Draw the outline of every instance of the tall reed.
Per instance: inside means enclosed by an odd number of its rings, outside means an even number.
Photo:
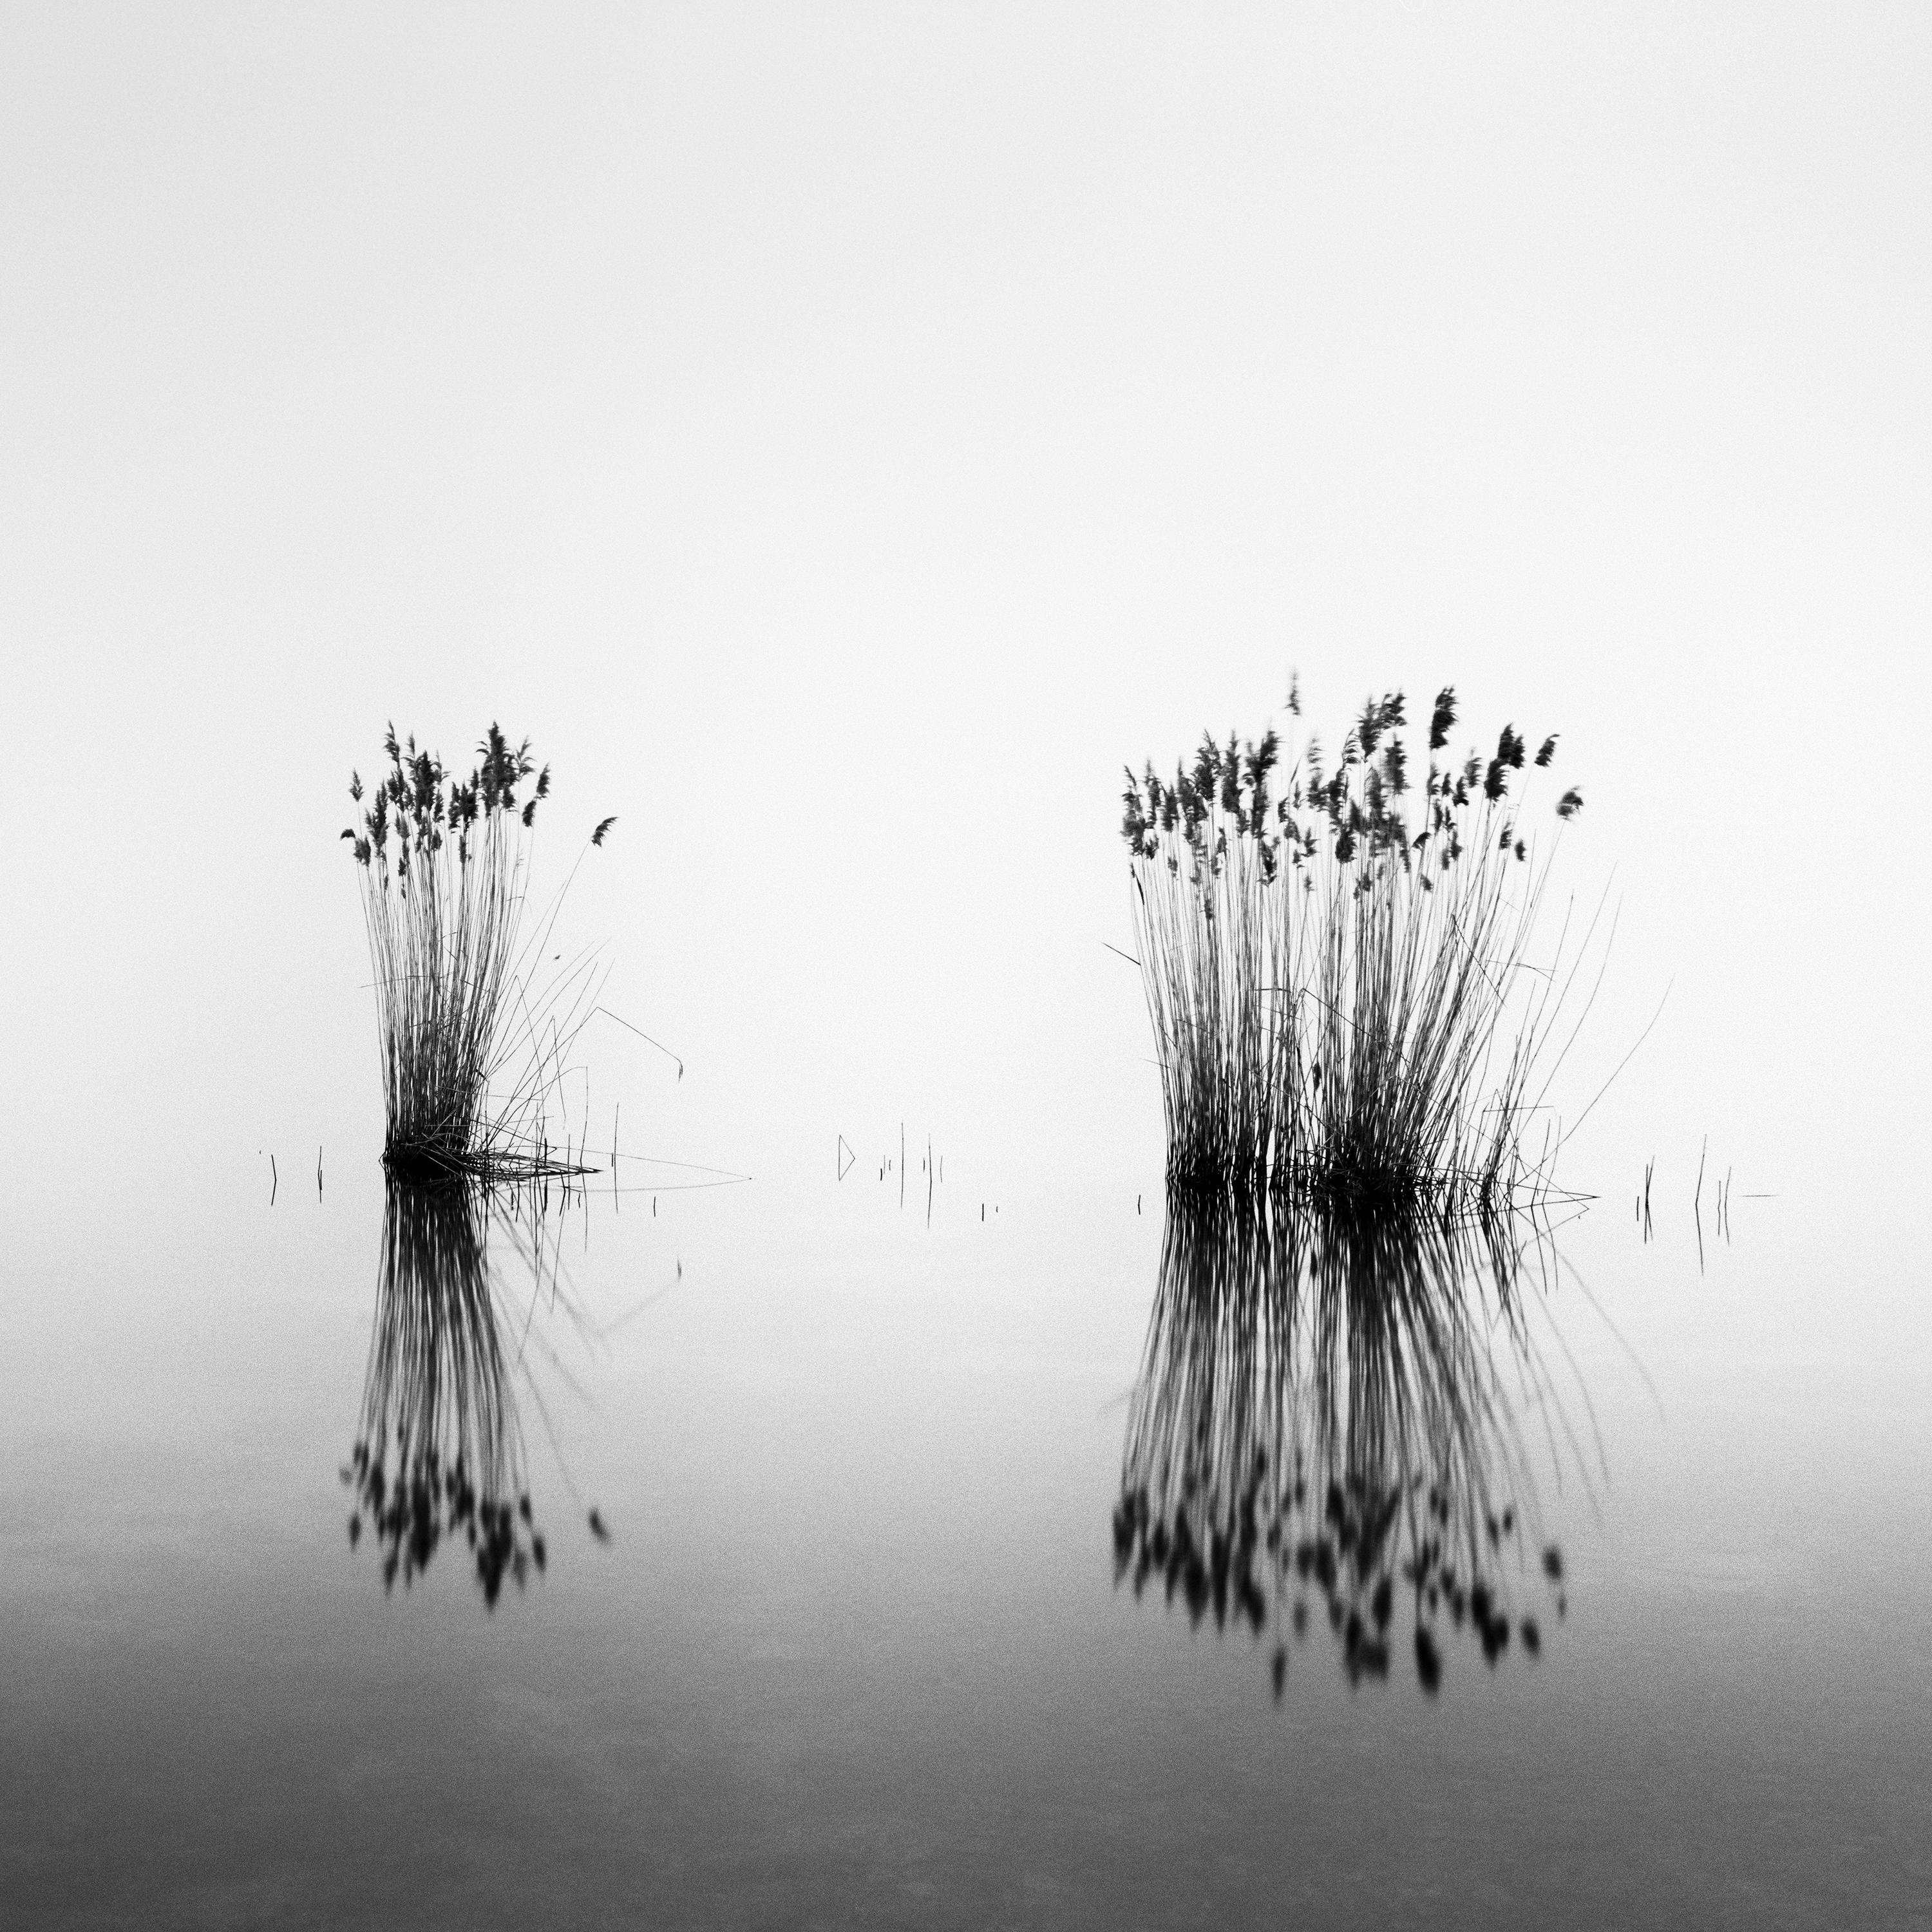
[[[1429,720],[1427,769],[1418,790],[1402,735],[1406,701],[1400,692],[1367,702],[1330,770],[1312,735],[1283,770],[1283,743],[1272,729],[1258,742],[1208,739],[1171,782],[1128,771],[1122,832],[1131,854],[1139,960],[1160,1054],[1172,1184],[1239,1192],[1273,1186],[1337,1202],[1499,1202],[1548,1178],[1523,1146],[1525,1126],[1543,1097],[1544,1056],[1574,982],[1581,950],[1539,969],[1526,959],[1549,870],[1511,786],[1528,760],[1526,741],[1506,725],[1492,756],[1441,762],[1455,718],[1454,693],[1443,690]],[[1574,789],[1556,805],[1559,824],[1581,807]],[[1551,764],[1554,736],[1534,754],[1532,770]]]
[[[1322,1611],[1352,1677],[1386,1674],[1394,1615],[1406,1598],[1418,1673],[1432,1690],[1439,1678],[1447,1630],[1467,1628],[1492,1663],[1511,1638],[1540,1645],[1538,1622],[1511,1606],[1537,1520],[1535,1469],[1518,1426],[1517,1397],[1556,1436],[1567,1428],[1531,1328],[1530,1308],[1551,1256],[1546,1222],[1526,1215],[1466,1219],[1398,1212],[1339,1213],[1265,1194],[1246,1200],[1180,1193],[1170,1198],[1158,1293],[1128,1423],[1114,1535],[1118,1570],[1139,1593],[1156,1578],[1192,1618],[1307,1630],[1311,1602]],[[1549,1546],[1537,1558],[1546,1580],[1561,1578],[1561,1557]],[[1285,1644],[1275,1653],[1277,1690],[1287,1656]]]
[[[429,1180],[464,1176],[501,1180],[589,1172],[568,1146],[552,1145],[545,1111],[578,1034],[596,1006],[596,975],[581,956],[554,974],[539,968],[555,908],[527,942],[522,938],[530,829],[549,789],[549,767],[536,772],[527,740],[513,748],[493,722],[467,779],[452,779],[436,755],[387,733],[388,765],[357,826],[344,831],[358,864],[377,1003],[386,1114],[385,1163],[398,1178]],[[359,774],[352,774],[351,798],[360,805],[365,794]]]

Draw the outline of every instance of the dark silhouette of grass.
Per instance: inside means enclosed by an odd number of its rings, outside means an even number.
[[[1582,1453],[1550,1391],[1527,1315],[1552,1261],[1547,1220],[1525,1214],[1461,1219],[1429,1214],[1335,1213],[1264,1194],[1242,1202],[1179,1190],[1170,1195],[1160,1284],[1129,1423],[1113,1530],[1118,1578],[1130,1576],[1137,1595],[1156,1579],[1192,1618],[1306,1634],[1313,1605],[1335,1635],[1352,1680],[1388,1675],[1398,1609],[1407,1610],[1418,1679],[1432,1694],[1440,1684],[1452,1633],[1467,1630],[1493,1664],[1515,1634],[1534,1652],[1542,1632],[1511,1600],[1538,1538],[1534,1480],[1508,1389],[1539,1412],[1554,1454]],[[1552,1588],[1562,1578],[1561,1553],[1544,1546],[1540,1568]],[[1279,1634],[1272,1667],[1278,1696],[1287,1671],[1287,1639]]]
[[[352,1545],[368,1529],[380,1547],[386,1587],[422,1573],[444,1541],[463,1539],[486,1601],[493,1608],[506,1579],[522,1587],[530,1569],[544,1570],[548,1552],[529,1495],[514,1380],[519,1359],[506,1348],[492,1249],[506,1250],[544,1296],[556,1295],[554,1261],[546,1284],[541,1210],[534,1196],[459,1181],[428,1189],[391,1180],[386,1190],[377,1301],[357,1438],[343,1478],[355,1498],[349,1528]]]
[[[1442,761],[1456,712],[1453,689],[1444,689],[1433,708],[1419,792],[1402,735],[1406,702],[1400,691],[1365,704],[1330,771],[1312,735],[1284,771],[1282,743],[1272,729],[1258,742],[1208,739],[1171,782],[1129,771],[1122,832],[1132,856],[1138,951],[1160,1058],[1172,1184],[1205,1190],[1284,1190],[1336,1206],[1498,1205],[1546,1185],[1552,1144],[1531,1158],[1524,1138],[1555,1070],[1547,1057],[1596,922],[1572,949],[1568,918],[1551,968],[1532,968],[1527,958],[1548,874],[1510,788],[1526,764],[1526,740],[1505,725],[1492,757]],[[1556,808],[1560,825],[1581,807],[1574,788]],[[1552,763],[1553,736],[1535,754],[1534,767]]]
[[[428,1184],[463,1176],[496,1181],[588,1172],[580,1150],[551,1143],[545,1112],[579,1032],[595,1010],[601,980],[591,960],[578,955],[553,972],[544,961],[560,893],[526,943],[522,938],[530,838],[538,806],[549,794],[549,768],[536,772],[527,740],[514,748],[493,723],[466,780],[452,780],[436,755],[387,733],[388,770],[357,826],[344,831],[362,869],[362,892],[377,998],[386,1113],[384,1162],[395,1178]],[[360,805],[364,796],[359,775],[352,775],[351,797]],[[604,820],[590,842],[600,845],[613,820]]]

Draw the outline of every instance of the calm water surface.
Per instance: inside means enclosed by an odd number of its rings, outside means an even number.
[[[86,1221],[14,1204],[7,1270],[0,1871],[10,1926],[683,1924],[1178,1926],[1308,1913],[1324,1924],[1924,1924],[1932,1889],[1923,1797],[1932,1744],[1928,1318],[1884,1251],[1802,1198],[1733,1202],[1729,1239],[1673,1197],[1646,1243],[1621,1192],[1558,1228],[1561,1264],[1518,1286],[1522,1336],[1473,1298],[1460,1342],[1515,1422],[1516,1496],[1538,1534],[1498,1568],[1543,1638],[1486,1666],[1474,1638],[1446,1631],[1440,1694],[1422,1691],[1399,1591],[1388,1678],[1349,1671],[1319,1604],[1300,1643],[1270,1591],[1263,1630],[1117,1576],[1112,1517],[1147,1389],[1136,1393],[1163,1276],[1161,1196],[1144,1176],[981,1203],[964,1149],[928,1204],[867,1146],[841,1182],[830,1158],[740,1187],[670,1191],[675,1170],[639,1168],[543,1221],[546,1288],[499,1230],[490,1239],[500,1341],[546,1566],[488,1606],[466,1544],[446,1540],[422,1573],[386,1589],[374,1535],[351,1549],[342,1468],[359,1432],[384,1252],[384,1188],[374,1158],[259,1177],[104,1199]],[[1545,1540],[1563,1552],[1562,1616],[1536,1558]]]

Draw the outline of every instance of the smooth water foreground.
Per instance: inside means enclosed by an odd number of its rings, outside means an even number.
[[[1116,1566],[1115,1504],[1211,1435],[1235,1492],[1258,1442],[1286,1478],[1295,1447],[1317,1464],[1321,1408],[1388,1370],[1389,1348],[1343,1334],[1328,1381],[1258,1372],[1211,1280],[1177,1279],[1159,1193],[1051,1186],[983,1204],[962,1149],[943,1186],[862,1144],[848,1171],[675,1190],[691,1174],[639,1166],[541,1216],[542,1281],[500,1223],[487,1238],[509,1412],[546,1565],[504,1572],[493,1610],[460,1532],[385,1588],[380,1536],[347,1534],[374,1338],[393,1360],[427,1291],[388,1269],[382,1177],[373,1160],[258,1177],[16,1226],[5,1288],[0,1885],[8,1926],[680,1924],[1178,1925],[1258,1922],[1298,1910],[1320,1924],[1924,1924],[1932,1889],[1922,1776],[1932,1757],[1928,1321],[1870,1229],[1850,1233],[1812,1202],[1732,1198],[1728,1232],[1673,1196],[1646,1241],[1625,1196],[1556,1221],[1558,1262],[1516,1283],[1514,1322],[1466,1282],[1424,1304],[1460,1308],[1444,1370],[1404,1330],[1397,1353],[1439,1417],[1481,1384],[1500,1418],[1462,1438],[1533,1532],[1494,1552],[1502,1586],[1540,1628],[1539,1655],[1516,1636],[1492,1664],[1442,1607],[1440,1692],[1418,1682],[1412,1590],[1396,1580],[1386,1670],[1353,1669],[1318,1590],[1257,1550],[1252,1614],[1201,1588]],[[1411,1428],[1383,1472],[1429,1478],[1442,1431],[1398,1401]],[[448,1365],[478,1360],[460,1331],[415,1342]],[[1561,1613],[1540,1552],[1561,1550]],[[1225,1265],[1212,1240],[1178,1272]]]

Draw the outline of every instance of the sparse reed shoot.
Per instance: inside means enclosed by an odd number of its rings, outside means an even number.
[[[1550,1072],[1544,1058],[1574,982],[1581,947],[1538,968],[1527,958],[1549,868],[1512,784],[1554,758],[1553,735],[1536,751],[1506,725],[1492,755],[1445,759],[1455,694],[1445,688],[1430,717],[1426,771],[1418,789],[1405,742],[1402,693],[1367,702],[1330,769],[1312,734],[1283,770],[1284,745],[1272,729],[1258,742],[1208,739],[1171,782],[1128,771],[1122,830],[1132,857],[1138,955],[1160,1059],[1172,1185],[1242,1192],[1270,1187],[1338,1203],[1489,1203],[1547,1184],[1546,1160],[1530,1159],[1522,1140]],[[1555,806],[1559,826],[1582,806],[1573,788]]]

